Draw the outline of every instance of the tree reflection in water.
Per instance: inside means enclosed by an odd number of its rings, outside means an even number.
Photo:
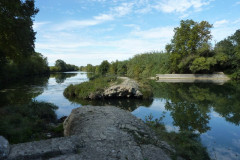
[[[165,105],[166,110],[170,111],[173,119],[173,125],[178,126],[180,130],[193,131],[197,131],[201,133],[204,133],[210,129],[209,124],[211,110],[213,110],[219,114],[220,116],[224,117],[226,121],[230,122],[236,125],[240,125],[240,103],[239,99],[240,95],[240,84],[235,82],[230,82],[223,85],[210,84],[196,83],[189,84],[179,83],[161,83],[151,82],[154,89],[154,97],[163,98],[167,100],[167,102]]]
[[[33,77],[35,78],[30,78],[23,80],[18,83],[12,84],[11,87],[6,86],[5,89],[1,89],[0,92],[0,134],[8,139],[10,143],[18,143],[36,140],[43,139],[47,138],[45,133],[48,133],[54,128],[48,125],[56,122],[57,118],[55,111],[58,107],[50,103],[42,102],[38,102],[32,99],[43,93],[45,87],[46,87],[49,77]]]
[[[83,105],[103,106],[113,106],[117,107],[130,111],[130,112],[133,111],[139,107],[142,106],[148,107],[152,105],[153,99],[145,99],[147,100],[139,99],[135,99],[132,98],[128,99],[111,99],[93,100],[75,99],[67,99],[74,103],[80,104]]]
[[[54,77],[56,81],[56,83],[60,83],[58,84],[64,83],[64,81],[68,78],[69,78],[73,77],[77,75],[77,73],[53,73],[53,75],[52,73],[50,77],[52,77],[50,78]]]
[[[177,126],[179,127],[181,131],[194,131],[196,130],[200,132],[201,133],[203,133],[210,129],[210,127],[208,127],[208,125],[210,118],[207,112],[197,105],[193,103],[184,102],[180,102],[174,103],[167,102],[165,106],[165,108],[169,111],[171,111],[171,113],[170,113],[173,119],[173,125]]]

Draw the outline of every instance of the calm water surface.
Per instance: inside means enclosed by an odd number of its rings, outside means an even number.
[[[234,83],[226,83],[223,85],[204,83],[161,83],[151,82],[154,87],[154,99],[146,101],[136,100],[124,100],[104,101],[90,102],[86,101],[72,102],[67,99],[63,96],[63,92],[66,87],[71,84],[77,84],[86,81],[88,81],[87,74],[83,72],[69,72],[67,73],[63,73],[53,74],[49,77],[45,77],[26,80],[18,84],[12,85],[0,90],[0,115],[1,113],[1,107],[8,105],[24,104],[32,100],[48,102],[55,104],[59,107],[56,111],[58,118],[65,116],[70,114],[72,109],[85,105],[114,105],[128,110],[132,112],[132,114],[144,120],[146,116],[152,114],[154,118],[158,118],[164,114],[165,116],[163,121],[169,131],[189,130],[201,134],[201,140],[204,146],[206,146],[212,159],[236,160],[240,158],[240,84]]]

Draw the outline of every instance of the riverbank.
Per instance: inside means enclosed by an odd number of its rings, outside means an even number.
[[[67,137],[57,138],[47,140],[11,145],[10,148],[8,158],[9,160],[16,159],[37,159],[41,158],[58,160],[56,159],[81,159],[88,160],[119,159],[135,159],[142,160],[146,159],[151,160],[171,160],[170,155],[175,153],[174,149],[165,142],[157,138],[152,130],[141,120],[137,118],[127,111],[111,106],[106,107],[102,106],[84,106],[73,110],[69,117],[64,121],[64,135]]]
[[[130,111],[135,116],[144,120],[146,116],[153,115],[153,120],[161,116],[162,112],[166,112],[165,117],[162,121],[168,132],[175,131],[195,131],[195,133],[199,133],[199,139],[202,145],[206,147],[211,158],[224,159],[230,159],[235,160],[239,155],[239,149],[235,146],[236,141],[239,137],[238,133],[240,132],[239,123],[239,94],[240,88],[239,83],[230,81],[220,86],[219,85],[204,83],[158,83],[154,81],[150,81],[154,95],[153,99],[149,101],[139,99],[136,99],[136,103],[133,99],[116,99],[117,103],[111,100],[95,100],[101,104],[92,103],[93,101],[86,100],[79,102],[72,101],[67,99],[63,96],[64,89],[71,84],[78,84],[82,82],[88,81],[87,73],[77,72],[77,75],[67,76],[68,78],[60,79],[64,76],[56,76],[55,74],[48,79],[41,79],[33,81],[28,79],[26,83],[16,84],[7,88],[2,92],[0,91],[2,105],[14,105],[20,102],[25,105],[33,98],[38,101],[43,101],[52,103],[59,107],[56,111],[57,118],[70,115],[72,109],[81,106],[88,105],[101,106],[105,105],[118,106]],[[0,111],[2,120],[0,124],[5,124],[8,113]],[[9,108],[9,111],[12,111],[11,117],[15,119],[18,117],[19,112]],[[176,140],[172,134],[167,134],[171,140],[172,139],[180,144],[178,140]],[[9,127],[12,127],[16,132],[16,128],[13,123],[9,123]],[[223,152],[219,149],[225,149],[229,152]],[[16,121],[18,128],[21,128],[18,121]],[[185,141],[185,136],[178,136],[181,138]],[[27,125],[26,123],[21,123],[23,127]],[[7,131],[5,129],[0,129],[0,131]],[[23,112],[28,113],[28,109]],[[191,134],[187,134],[191,138]],[[230,147],[230,151],[226,149]],[[63,73],[69,75],[70,73]],[[228,132],[231,130],[235,132]],[[221,127],[219,129],[219,123]]]
[[[9,145],[6,139],[0,136],[0,159],[14,160],[17,159],[49,159],[53,160],[68,159],[98,160],[113,159],[153,160],[188,159],[200,160],[203,159],[210,159],[204,147],[203,147],[198,139],[198,135],[192,132],[167,132],[164,125],[161,122],[162,118],[154,121],[150,115],[145,122],[137,118],[129,112],[113,106],[83,106],[79,108],[73,109],[72,112],[64,122],[64,137],[56,138],[45,140]]]

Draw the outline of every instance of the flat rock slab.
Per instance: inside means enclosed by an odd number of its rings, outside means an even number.
[[[170,153],[175,152],[168,144],[162,141],[159,141],[149,127],[141,120],[132,115],[130,112],[111,106],[84,106],[79,108],[73,109],[71,114],[64,122],[64,131],[65,137],[33,142],[12,145],[7,159],[10,160],[40,159],[63,160],[67,159],[70,160],[124,160],[170,160]]]
[[[92,159],[96,160],[103,159],[121,159],[142,160],[146,159],[151,160],[166,160],[170,159],[166,151],[170,151],[171,149],[166,143],[158,141],[154,134],[148,126],[146,126],[144,122],[134,116],[130,112],[111,106],[85,106],[73,110],[69,117],[65,120],[64,125],[64,132],[65,136],[69,136],[76,135],[80,136],[85,142],[85,147],[81,148],[78,155],[72,155],[71,158],[82,159]],[[60,159],[65,157],[58,158]]]
[[[9,143],[3,136],[0,136],[0,159],[2,159],[6,158],[9,153],[10,148]]]
[[[70,137],[53,138],[53,139],[24,143],[12,145],[10,150],[10,154],[9,154],[7,159],[9,160],[13,160],[40,159],[49,159],[55,157],[64,155],[75,154],[79,148],[81,148],[84,144],[80,137],[76,136],[68,136]]]

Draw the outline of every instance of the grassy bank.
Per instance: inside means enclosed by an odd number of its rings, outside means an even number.
[[[121,80],[114,76],[112,77],[99,77],[90,79],[88,82],[84,82],[80,84],[74,85],[69,85],[64,91],[64,96],[68,98],[86,99],[88,99],[89,95],[93,93],[100,93],[104,91],[104,89],[108,87],[112,84],[118,84],[122,82]]]
[[[33,101],[24,105],[17,105],[5,106],[0,108],[0,135],[5,136],[11,144],[20,143],[39,140],[63,136],[63,129],[62,125],[58,123],[57,117],[55,111],[58,107],[50,103]]]

